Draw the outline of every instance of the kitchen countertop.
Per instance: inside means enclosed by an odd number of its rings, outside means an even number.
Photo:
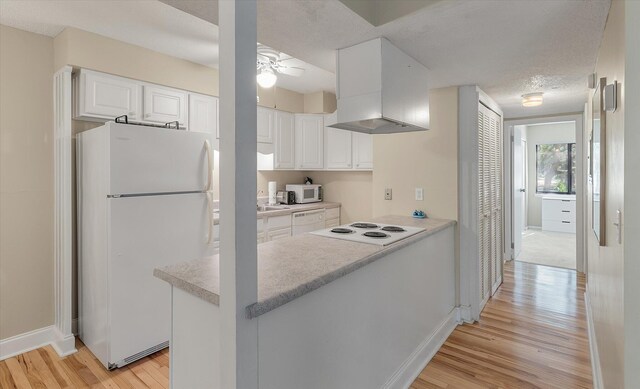
[[[426,230],[410,237],[387,246],[381,246],[319,236],[311,234],[303,234],[258,245],[258,301],[246,308],[248,317],[255,318],[358,269],[390,253],[433,234],[455,224],[455,221],[440,219],[417,219],[406,216],[385,216],[366,221],[380,223],[427,228]],[[219,305],[219,254],[202,259],[191,261],[154,270],[154,275],[176,287],[216,305]]]
[[[307,211],[326,208],[324,209],[336,208],[341,206],[341,203],[331,202],[315,202],[317,203],[298,204],[286,205],[282,205],[290,208],[285,209],[274,210],[266,211],[257,211],[257,218],[259,219],[267,217],[277,216],[281,216],[291,214],[295,212]],[[219,213],[214,213],[214,224],[219,224]]]

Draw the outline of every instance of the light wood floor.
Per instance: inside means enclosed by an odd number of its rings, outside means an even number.
[[[505,264],[504,283],[485,307],[478,323],[460,326],[456,329],[412,385],[410,389],[444,388],[591,388],[592,384],[587,329],[584,304],[585,278],[574,271],[519,262]]]
[[[112,371],[107,371],[86,347],[81,342],[77,341],[78,352],[61,359],[50,345],[0,362],[0,389],[70,388],[115,389],[169,388],[169,351],[166,349],[119,369]]]
[[[504,283],[484,309],[479,323],[458,327],[412,385],[411,389],[438,388],[591,388],[591,374],[583,297],[586,280],[573,271],[518,262],[506,265]],[[168,388],[169,362],[168,350],[164,350],[125,367],[111,372],[106,371],[82,343],[78,342],[79,353],[63,358],[58,357],[54,350],[49,346],[0,362],[0,389],[54,388]]]

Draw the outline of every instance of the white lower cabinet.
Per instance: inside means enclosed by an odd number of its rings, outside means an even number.
[[[568,199],[565,199],[553,197],[543,197],[542,202],[542,230],[548,231],[572,233],[576,233],[576,200],[572,198]]]
[[[187,93],[183,91],[154,85],[144,84],[144,110],[143,120],[150,122],[165,123],[178,121],[182,125],[187,125]]]
[[[325,210],[325,228],[331,228],[336,227],[340,225],[340,213],[341,207],[336,207],[338,208],[329,208]]]
[[[269,230],[267,234],[267,241],[272,241],[292,236],[291,226],[287,228],[282,228],[273,230]]]

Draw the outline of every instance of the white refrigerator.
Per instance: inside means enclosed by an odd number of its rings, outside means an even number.
[[[170,286],[152,275],[154,268],[200,258],[213,253],[212,172],[213,167],[212,140],[210,134],[110,122],[102,126],[79,134],[77,139],[78,249],[79,335],[83,342],[108,369],[120,367],[168,346],[171,325]]]

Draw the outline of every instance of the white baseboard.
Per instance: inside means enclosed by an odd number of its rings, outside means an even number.
[[[593,381],[593,389],[603,389],[604,387],[602,379],[601,367],[599,355],[597,346],[596,337],[590,300],[588,291],[588,287],[584,295],[588,329],[588,333],[590,352]]]
[[[53,347],[60,356],[65,356],[76,352],[75,345],[75,339],[73,336],[64,338],[59,332],[56,327],[52,325],[8,338],[0,340],[0,361],[47,345],[52,345]]]
[[[468,323],[472,323],[475,321],[472,317],[472,311],[470,306],[458,306],[457,309],[459,313],[458,316],[458,322],[463,323],[461,322]]]
[[[383,386],[384,389],[405,389],[409,387],[428,363],[434,356],[455,328],[461,323],[459,320],[461,314],[459,308],[455,307],[451,312],[435,331],[426,338],[421,343],[393,375]]]

